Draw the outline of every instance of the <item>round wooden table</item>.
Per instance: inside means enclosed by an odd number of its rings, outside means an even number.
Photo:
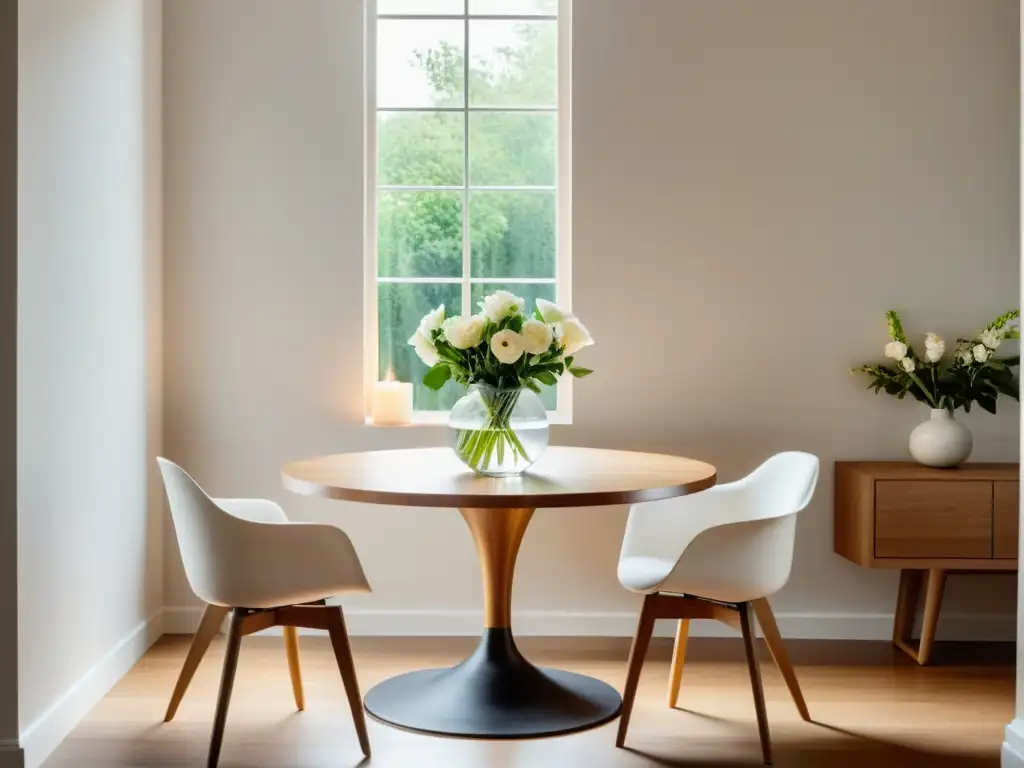
[[[369,503],[403,506],[458,508],[473,535],[482,571],[484,599],[484,631],[476,651],[454,668],[413,671],[384,681],[365,694],[366,712],[386,723],[420,732],[478,738],[521,738],[561,734],[594,727],[614,718],[620,712],[621,698],[615,688],[593,678],[560,670],[535,667],[517,651],[512,632],[511,594],[515,562],[522,538],[535,509],[629,504],[679,496],[712,487],[717,477],[713,465],[675,456],[552,446],[524,476],[513,478],[485,478],[466,469],[449,448],[414,449],[334,455],[287,464],[282,471],[285,488],[300,494]]]

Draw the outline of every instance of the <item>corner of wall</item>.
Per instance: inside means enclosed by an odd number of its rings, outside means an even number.
[[[19,4],[15,2],[0,2],[0,614],[6,619],[17,614],[17,370],[18,177],[18,146]],[[6,620],[0,623],[0,678],[5,682],[0,688],[0,767],[20,766],[20,750],[18,746],[18,622]]]
[[[1006,727],[1001,752],[1001,768],[1024,768],[1024,720],[1018,718],[1014,720]]]
[[[24,768],[24,754],[22,749],[16,744],[12,744],[0,743],[0,768]]]
[[[1021,718],[1024,714],[1024,636],[1024,570],[1017,574],[1018,584],[1017,649],[1016,670],[1016,695],[1015,718],[1006,728],[1001,753],[1001,764],[1003,768],[1024,768],[1024,722]],[[1022,195],[1021,205],[1020,256],[1021,263],[1024,268],[1024,195]],[[1020,103],[1024,105],[1024,49],[1019,51],[1021,79],[1020,86]],[[1019,189],[1024,190],[1024,167],[1018,158]],[[1024,14],[1020,14],[1019,23],[1020,33],[1017,40],[1024,40]],[[1020,548],[1019,556],[1024,556],[1024,536],[1019,543]],[[1021,129],[1020,144],[1024,151],[1024,130]],[[1020,436],[1022,453],[1024,451],[1024,429]],[[1024,304],[1024,284],[1021,284],[1021,300]],[[1020,510],[1024,510],[1024,493],[1022,493]]]
[[[163,187],[163,0],[147,0],[142,8],[143,70],[142,77],[145,136],[143,169],[146,200],[144,214],[145,252],[146,370],[147,434],[146,461],[148,514],[147,537],[147,611],[161,610],[165,602],[164,549],[166,509],[163,486],[155,460],[163,451]]]

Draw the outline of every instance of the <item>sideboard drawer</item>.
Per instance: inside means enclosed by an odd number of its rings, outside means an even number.
[[[993,504],[993,526],[994,530],[993,557],[1005,559],[1016,559],[1018,555],[1019,501],[1020,495],[1019,482],[999,481],[994,483]]]
[[[875,528],[875,558],[991,558],[993,553],[993,483],[982,481],[949,482],[925,480],[876,481]]]

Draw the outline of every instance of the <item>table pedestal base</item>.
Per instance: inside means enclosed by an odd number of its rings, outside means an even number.
[[[383,681],[368,692],[364,699],[366,711],[380,721],[410,730],[443,735],[494,739],[550,736],[588,729],[609,721],[620,713],[621,697],[614,688],[596,679],[565,671],[536,667],[526,660],[517,649],[510,628],[486,629],[476,652],[454,668],[414,671]]]
[[[516,555],[534,510],[522,508],[465,508],[460,510],[473,536],[481,565],[484,596],[484,631],[476,651],[455,668],[415,671],[383,681],[367,693],[363,702],[368,713],[380,721],[410,730],[453,736],[500,739],[549,736],[587,729],[611,720],[621,712],[621,697],[614,688],[598,680],[566,671],[538,668],[528,662],[517,649],[512,635],[511,592]]]

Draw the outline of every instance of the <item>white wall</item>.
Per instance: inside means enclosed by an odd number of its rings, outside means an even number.
[[[862,570],[832,554],[832,461],[842,458],[903,458],[910,429],[927,415],[921,407],[872,396],[846,370],[878,355],[885,340],[884,309],[900,307],[912,332],[968,333],[1019,301],[1017,5],[1013,0],[717,0],[580,0],[576,5],[574,68],[574,304],[600,343],[586,354],[599,373],[577,386],[576,424],[553,432],[559,443],[677,452],[714,462],[723,480],[738,477],[775,450],[802,449],[819,453],[825,469],[816,499],[800,520],[794,578],[775,603],[789,634],[888,637],[897,575]],[[373,430],[361,421],[362,131],[362,10],[356,0],[176,0],[165,8],[166,268],[166,449],[216,495],[257,494],[281,500],[295,517],[338,521],[352,534],[376,592],[351,601],[353,631],[476,631],[481,592],[470,537],[455,512],[367,507],[290,496],[280,488],[279,467],[288,460],[321,453],[442,443],[446,435],[435,429]],[[630,633],[637,603],[616,584],[615,567],[625,509],[539,512],[523,544],[515,594],[519,631]],[[942,633],[1013,634],[1013,577],[951,578]],[[1007,402],[998,417],[970,414],[977,460],[1016,460],[1019,410]],[[193,606],[172,537],[167,538],[167,605]]]
[[[151,342],[159,337],[160,171],[160,0],[32,0],[20,3],[20,113],[18,329],[18,554],[19,719],[27,766],[36,766],[73,725],[137,659],[160,630],[158,619],[162,600],[162,515],[152,458],[159,443],[160,348]]]
[[[17,616],[16,382],[17,272],[17,112],[18,86],[18,4],[14,2],[0,3],[0,495],[0,616],[8,617]],[[17,621],[0,621],[0,768],[20,768],[17,686]]]

